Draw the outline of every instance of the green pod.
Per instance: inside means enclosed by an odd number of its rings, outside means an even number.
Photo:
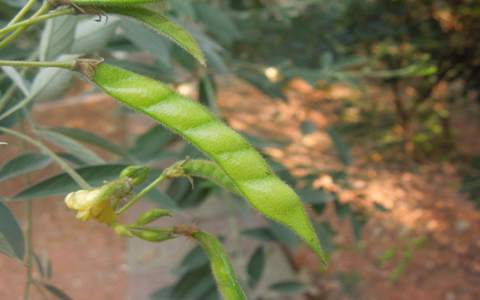
[[[160,242],[172,239],[176,237],[176,236],[173,230],[169,229],[164,229],[142,228],[138,228],[130,227],[130,232],[135,236],[141,239],[152,242]]]
[[[186,176],[198,177],[206,179],[218,185],[223,187],[234,194],[241,195],[241,194],[237,189],[235,185],[225,173],[218,165],[213,162],[206,160],[187,160],[182,166]]]
[[[167,210],[157,208],[159,209],[153,209],[143,213],[139,217],[135,223],[135,224],[139,226],[143,226],[153,222],[163,217],[171,216],[171,212]]]
[[[205,107],[187,98],[176,93],[166,85],[157,81],[105,63],[96,66],[96,72],[90,79],[108,94],[131,108],[150,116],[194,145],[208,156],[224,171],[236,188],[249,202],[254,208],[269,218],[288,227],[304,240],[325,264],[325,256],[317,236],[301,202],[295,192],[286,184],[277,177],[259,153],[239,134],[214,117]]]
[[[71,0],[71,3],[76,5],[83,6],[120,6],[125,7],[135,5],[139,5],[158,2],[164,2],[164,0]]]
[[[219,240],[215,237],[205,232],[199,231],[192,234],[192,237],[197,240],[209,259],[211,268],[219,290],[222,296],[226,300],[246,300],[247,298],[239,283],[230,261],[229,257]]]

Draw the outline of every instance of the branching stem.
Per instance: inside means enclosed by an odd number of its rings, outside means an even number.
[[[39,10],[30,18],[24,21],[9,25],[4,28],[0,29],[0,37],[12,31],[15,31],[0,42],[0,49],[1,49],[17,38],[21,33],[30,27],[30,26],[48,19],[64,15],[69,15],[74,13],[75,11],[73,8],[69,7],[62,8],[55,10],[50,13],[44,14],[49,10],[51,6],[46,0]]]
[[[8,24],[7,26],[17,23],[20,20],[27,14],[36,2],[36,0],[29,0],[25,5],[17,14]]]

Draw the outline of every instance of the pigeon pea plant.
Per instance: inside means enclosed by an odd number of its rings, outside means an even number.
[[[257,151],[240,135],[226,125],[200,104],[178,94],[166,84],[107,63],[101,58],[87,58],[76,55],[60,56],[59,60],[48,60],[62,53],[62,42],[69,37],[57,38],[56,43],[51,43],[55,56],[43,51],[33,54],[29,60],[0,60],[4,72],[16,85],[2,94],[0,122],[12,117],[24,117],[34,133],[61,146],[70,143],[71,149],[76,147],[68,135],[91,141],[96,137],[76,130],[45,130],[37,128],[29,116],[27,110],[33,100],[47,96],[39,81],[34,81],[31,88],[26,87],[21,75],[32,68],[41,68],[45,76],[54,68],[63,70],[59,76],[69,78],[74,71],[123,104],[150,117],[200,150],[209,160],[182,159],[162,171],[152,180],[149,174],[155,171],[141,165],[118,165],[116,177],[107,182],[93,182],[88,179],[88,172],[101,172],[101,167],[91,167],[87,170],[77,171],[66,161],[66,156],[57,155],[40,141],[7,126],[0,126],[0,132],[18,139],[37,148],[46,155],[26,154],[16,159],[15,166],[24,165],[5,176],[17,175],[45,165],[49,159],[55,161],[82,190],[69,190],[64,203],[77,213],[76,217],[83,221],[96,221],[107,225],[117,234],[152,242],[160,242],[180,237],[187,237],[197,241],[208,259],[218,290],[224,299],[247,299],[221,242],[217,238],[194,225],[181,224],[166,228],[153,227],[151,223],[161,218],[176,215],[173,211],[163,208],[159,208],[142,213],[134,223],[124,224],[120,216],[155,189],[162,182],[179,178],[199,177],[219,185],[248,201],[253,208],[268,218],[288,228],[307,244],[319,258],[323,267],[327,260],[315,231],[296,192],[280,179]],[[44,1],[35,13],[30,13],[37,5],[36,1],[30,0],[20,10],[0,31],[0,49],[7,47],[29,28],[44,21],[73,16],[96,15],[100,20],[108,14],[129,17],[165,36],[188,52],[202,65],[207,64],[202,50],[188,32],[161,13],[165,0],[56,0]],[[4,204],[0,204],[2,224],[9,220],[13,225],[0,231],[0,250],[9,256],[20,258],[24,256],[23,239],[17,239],[21,232],[12,214]],[[26,299],[30,284],[43,284],[32,279],[31,266],[34,255],[29,244],[26,264],[30,269],[26,289]],[[77,147],[83,157],[93,162],[102,162],[101,158],[82,147]],[[26,95],[25,99],[16,103],[10,101],[17,86]],[[38,191],[38,185],[33,191],[28,189],[16,196],[16,200],[28,198],[30,193]],[[112,149],[121,155],[129,155],[109,144],[103,143],[104,147]],[[55,294],[61,292],[45,283],[44,288]],[[46,30],[57,30],[62,24],[53,25],[48,23]],[[157,10],[150,8],[150,4],[157,4]],[[13,68],[23,68],[20,73]],[[29,212],[31,221],[31,205]]]

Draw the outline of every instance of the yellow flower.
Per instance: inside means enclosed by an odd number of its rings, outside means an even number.
[[[78,211],[76,217],[82,221],[86,221],[94,218],[102,223],[111,224],[115,222],[116,216],[112,204],[112,200],[107,190],[109,189],[101,188],[90,190],[81,190],[68,194],[65,199],[65,202],[68,208]]]

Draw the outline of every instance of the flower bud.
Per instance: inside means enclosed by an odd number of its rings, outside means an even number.
[[[65,199],[65,203],[69,208],[77,211],[76,218],[85,221],[94,218],[103,223],[110,224],[114,222],[116,217],[108,192],[112,189],[105,188],[106,186],[91,190],[81,190],[68,194]]]
[[[120,179],[129,178],[132,180],[132,184],[134,185],[138,185],[143,183],[147,178],[150,170],[146,167],[142,166],[130,166],[126,168],[121,172],[119,177]]]
[[[119,235],[123,236],[132,237],[133,235],[130,231],[128,227],[122,224],[114,224],[113,227],[114,231]]]

